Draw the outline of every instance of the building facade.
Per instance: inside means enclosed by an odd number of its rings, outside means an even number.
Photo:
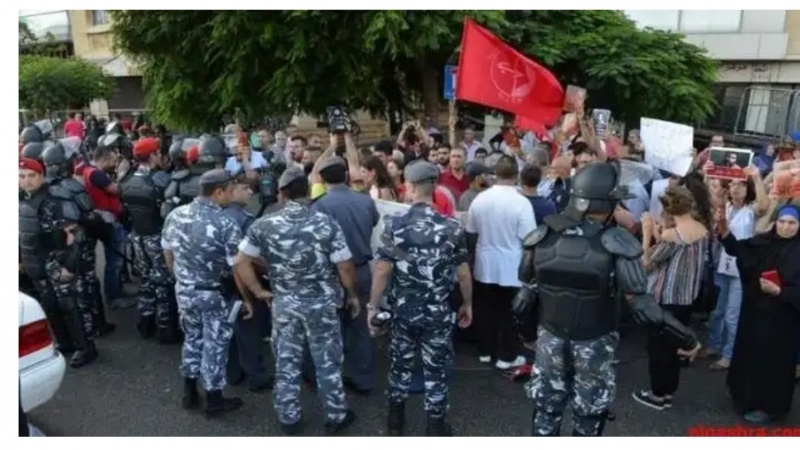
[[[791,132],[800,129],[800,10],[678,10],[644,11],[627,10],[626,14],[641,26],[684,34],[687,41],[705,48],[711,57],[719,61],[718,80],[714,90],[721,110],[697,131],[701,134],[720,132],[733,135],[781,139]]]

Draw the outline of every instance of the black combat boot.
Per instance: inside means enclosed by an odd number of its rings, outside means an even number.
[[[158,330],[158,340],[161,345],[171,345],[178,344],[182,343],[183,337],[182,333],[177,329],[173,327],[160,327]]]
[[[431,437],[448,437],[453,436],[453,432],[451,426],[447,423],[445,421],[444,417],[437,418],[433,418],[428,415],[426,426],[426,436]]]
[[[154,315],[150,315],[148,316],[140,316],[139,320],[137,324],[137,329],[143,339],[149,339],[155,336],[156,332],[156,324]]]
[[[200,399],[199,392],[197,388],[197,379],[191,378],[184,378],[184,391],[182,399],[182,408],[188,410],[197,408],[200,404]]]
[[[214,417],[224,415],[225,413],[235,411],[243,406],[243,401],[239,398],[234,397],[230,398],[224,398],[223,395],[222,390],[215,390],[206,392],[206,400],[205,413],[207,417]]]
[[[352,410],[348,410],[345,417],[342,421],[338,422],[325,422],[325,436],[333,436],[346,429],[355,421],[356,417]]]
[[[389,411],[387,419],[387,424],[388,436],[402,436],[404,431],[405,419],[405,402],[389,402]]]
[[[80,368],[94,361],[99,356],[93,340],[87,340],[83,339],[84,342],[81,343],[80,348],[73,353],[69,363],[70,367],[75,368]]]

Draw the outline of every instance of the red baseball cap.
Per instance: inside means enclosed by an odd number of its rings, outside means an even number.
[[[29,158],[19,158],[19,168],[25,170],[31,170],[36,172],[40,174],[44,174],[44,168],[41,163],[36,160]]]
[[[143,138],[138,140],[134,146],[133,151],[133,157],[138,158],[148,156],[154,154],[160,150],[160,141],[156,138]]]

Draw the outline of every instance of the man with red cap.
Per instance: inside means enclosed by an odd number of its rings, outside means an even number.
[[[143,338],[150,338],[158,334],[159,343],[172,344],[180,341],[178,329],[177,308],[173,293],[174,282],[167,269],[161,246],[161,235],[163,224],[161,209],[165,190],[170,182],[170,176],[161,170],[160,141],[156,138],[146,137],[137,141],[133,148],[133,157],[138,165],[137,170],[125,181],[120,185],[120,197],[129,214],[132,229],[130,239],[135,248],[135,265],[142,278],[139,294],[138,306],[139,318],[137,328]]]
[[[22,157],[19,162],[19,187],[24,193],[19,205],[19,243],[23,268],[36,285],[42,305],[59,346],[64,353],[75,349],[69,364],[76,368],[88,364],[97,357],[91,326],[84,321],[78,307],[78,269],[81,249],[75,244],[82,232],[78,226],[80,215],[77,208],[71,208],[67,202],[59,202],[50,192],[44,177],[44,167],[38,161]]]

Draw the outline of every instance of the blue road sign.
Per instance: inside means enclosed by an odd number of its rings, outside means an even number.
[[[444,100],[451,100],[455,98],[456,84],[456,72],[457,66],[447,65],[444,71]]]

